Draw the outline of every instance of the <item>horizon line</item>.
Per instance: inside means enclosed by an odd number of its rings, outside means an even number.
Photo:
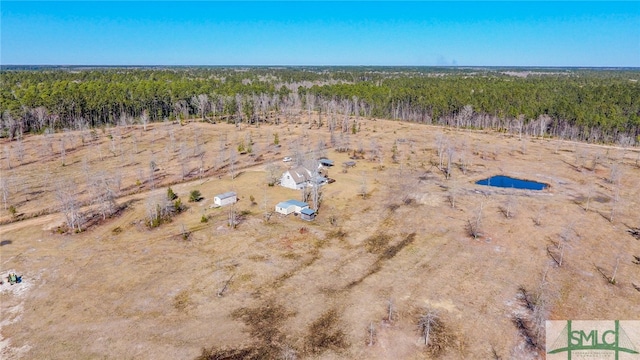
[[[346,65],[334,64],[328,65],[310,64],[298,65],[288,64],[226,64],[222,65],[192,64],[1,64],[0,69],[6,68],[35,67],[108,67],[112,68],[139,67],[225,67],[229,68],[234,67],[297,67],[301,68],[310,67],[379,67],[406,68],[410,67],[427,68],[540,68],[561,69],[565,68],[602,69],[640,69],[640,66],[609,65],[603,66],[577,65],[376,65],[370,64]]]

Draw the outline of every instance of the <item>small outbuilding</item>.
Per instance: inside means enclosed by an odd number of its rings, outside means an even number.
[[[319,161],[320,165],[321,165],[325,167],[330,167],[334,166],[334,161],[326,158],[320,158]]]
[[[234,192],[224,192],[226,193],[219,194],[214,197],[214,204],[217,206],[223,206],[233,204],[237,202],[237,194]]]
[[[284,215],[288,215],[294,212],[294,206],[288,202],[284,201],[279,203],[275,206],[275,210],[276,212]]]
[[[308,208],[309,206],[307,203],[295,200],[289,200],[282,202],[278,203],[275,207],[275,211],[279,213],[284,215],[288,215],[292,213],[300,214],[302,210]]]
[[[316,214],[315,210],[314,210],[310,208],[305,208],[300,211],[300,218],[307,221],[313,221],[315,218]]]

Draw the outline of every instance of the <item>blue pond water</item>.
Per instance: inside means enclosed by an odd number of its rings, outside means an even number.
[[[490,178],[482,180],[477,181],[476,184],[488,186],[507,188],[525,189],[532,190],[541,190],[545,189],[549,185],[533,181],[519,179],[501,175],[499,176],[494,176]]]

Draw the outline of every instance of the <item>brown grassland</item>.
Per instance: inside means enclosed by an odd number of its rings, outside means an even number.
[[[335,183],[324,185],[319,215],[314,222],[273,214],[268,221],[263,216],[282,200],[301,198],[301,192],[267,184],[266,167],[272,162],[285,169],[282,157],[291,155],[294,142],[304,149],[316,149],[320,140],[330,144],[329,131],[301,122],[236,128],[233,124],[200,122],[152,124],[87,131],[25,136],[22,160],[16,156],[15,142],[1,141],[0,170],[16,213],[0,210],[0,259],[1,289],[0,358],[80,359],[311,358],[335,359],[510,358],[542,358],[536,316],[549,319],[639,319],[640,306],[640,242],[627,229],[640,227],[640,170],[638,149],[626,149],[478,131],[448,129],[417,124],[360,118],[358,133],[349,135],[351,152],[338,152],[328,146],[324,151],[337,165],[328,170]],[[124,209],[104,220],[95,216],[81,233],[65,233],[55,189],[60,179],[73,179],[85,215],[92,212],[87,178],[101,170],[121,178],[117,204]],[[169,184],[188,208],[153,230],[144,225],[147,199],[153,195],[165,196]],[[501,174],[548,183],[546,191],[532,191],[479,186],[474,181]],[[212,208],[214,194],[236,190],[239,223],[235,229],[228,226],[228,207]],[[418,324],[420,316],[429,310],[439,315],[429,346],[425,346]],[[228,152],[250,137],[253,154],[237,154],[237,177],[229,176]],[[454,150],[450,179],[439,168],[438,144],[445,142]],[[23,282],[12,286],[5,282],[9,271],[23,276]],[[343,172],[342,166],[358,149],[356,166]],[[372,159],[371,140],[380,146],[382,159]],[[192,189],[203,194],[201,202],[187,202]],[[202,160],[192,155],[197,142],[205,152]],[[480,214],[477,239],[468,235]],[[151,181],[150,161],[158,166]],[[65,136],[64,163],[60,146]],[[620,178],[611,182],[612,169]],[[281,147],[273,145],[277,133]]]

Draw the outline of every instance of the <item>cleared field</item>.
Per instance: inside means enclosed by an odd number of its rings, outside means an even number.
[[[640,170],[637,150],[451,129],[380,120],[358,119],[359,131],[349,135],[349,152],[335,152],[328,128],[310,129],[301,118],[299,123],[238,128],[224,123],[151,124],[145,132],[141,126],[25,137],[23,159],[17,158],[13,143],[0,143],[11,150],[0,159],[1,176],[8,181],[8,203],[16,207],[17,215],[2,211],[0,273],[5,281],[9,271],[23,275],[23,284],[1,284],[1,352],[2,358],[191,358],[214,353],[243,357],[304,358],[492,358],[537,358],[541,350],[528,347],[514,320],[518,316],[535,324],[523,298],[523,289],[535,300],[535,309],[548,319],[638,319],[640,304],[640,266],[633,261],[640,253],[640,241],[628,234],[629,227],[640,227]],[[291,155],[298,149],[314,157],[324,153],[338,165],[327,170],[336,182],[324,186],[318,217],[313,223],[274,214],[266,222],[264,214],[282,200],[301,198],[301,192],[267,184],[267,169],[272,162],[286,170],[282,157]],[[127,205],[121,212],[76,234],[56,233],[65,218],[57,209],[56,188],[63,179],[75,184],[84,213],[92,211],[90,179],[106,174],[120,178],[118,205]],[[149,197],[165,195],[169,184],[188,208],[154,230],[144,225]],[[473,182],[497,174],[539,181],[551,186],[542,192],[484,187]],[[213,195],[232,190],[238,193],[239,226],[228,227],[228,208],[212,208]],[[425,346],[417,321],[430,309],[438,314],[441,325],[432,346]],[[191,190],[199,190],[205,198],[197,203],[187,202]],[[451,159],[450,179],[439,169],[441,152],[444,165]],[[235,154],[240,144],[252,144],[252,154]],[[344,171],[341,164],[356,156],[356,166]],[[478,224],[477,239],[469,235],[469,224]],[[320,140],[329,145],[318,151]],[[273,145],[277,133],[280,147]]]

